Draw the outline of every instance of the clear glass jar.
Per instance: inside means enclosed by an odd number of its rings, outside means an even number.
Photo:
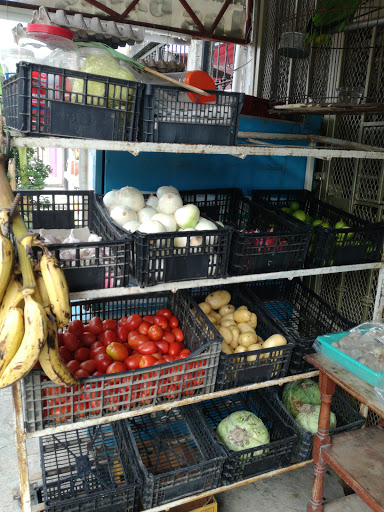
[[[34,63],[68,69],[75,70],[79,70],[79,55],[78,48],[73,41],[73,34],[70,30],[63,28],[49,25],[33,24],[28,24],[25,36],[19,39],[19,44],[20,52],[27,50],[33,52],[34,56]]]

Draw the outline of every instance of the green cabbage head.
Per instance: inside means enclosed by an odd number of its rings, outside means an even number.
[[[268,431],[261,419],[251,412],[247,411],[238,411],[233,413],[221,421],[217,427],[216,433],[220,439],[230,450],[239,451],[260,446],[270,442],[270,436]],[[259,450],[255,455],[261,454],[263,450]]]
[[[136,81],[134,75],[125,67],[119,64],[119,62],[111,56],[106,54],[95,54],[87,57],[82,67],[81,71],[113,78],[117,78],[125,80]],[[87,104],[92,104],[96,106],[104,106],[102,101],[96,97],[104,97],[107,85],[101,82],[91,81],[87,82],[87,90],[82,90],[85,88],[83,79],[75,79],[72,91],[77,94],[72,94],[72,102],[83,102],[83,94],[95,96],[95,98],[87,97]],[[108,101],[106,105],[110,108],[117,108],[122,111],[125,107],[124,101],[131,101],[133,92],[132,88],[110,85],[108,87],[108,98],[114,99],[123,101]]]
[[[305,404],[316,405],[321,405],[321,396],[318,384],[310,379],[303,379],[303,380],[291,382],[285,385],[283,392],[282,400],[284,405],[293,416],[296,417],[301,406]]]
[[[301,407],[299,412],[296,417],[296,422],[302,427],[309,432],[316,434],[318,427],[318,422],[320,411],[320,405],[312,405],[306,404]],[[330,414],[330,429],[336,429],[336,416],[332,411]]]

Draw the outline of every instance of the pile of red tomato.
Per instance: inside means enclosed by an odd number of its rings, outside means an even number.
[[[179,319],[168,309],[164,308],[158,310],[155,315],[142,316],[135,314],[121,318],[118,322],[111,319],[102,320],[98,317],[91,318],[88,324],[84,325],[80,320],[73,320],[65,332],[59,334],[59,349],[62,359],[75,376],[79,378],[115,373],[158,365],[185,358],[192,353],[183,344],[184,334],[179,325]]]

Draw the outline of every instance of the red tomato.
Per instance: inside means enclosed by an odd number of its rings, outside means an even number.
[[[90,377],[90,373],[87,371],[83,369],[80,369],[76,371],[74,375],[78,378]]]
[[[149,341],[150,341],[148,337],[149,336],[142,335],[138,335],[128,340],[128,346],[134,350],[137,350],[140,345]]]
[[[101,353],[104,354],[106,353],[106,348],[103,344],[101,347],[96,347],[95,349],[91,349],[90,353],[90,357],[91,359],[95,359],[96,356]]]
[[[74,356],[77,361],[82,362],[88,360],[90,357],[90,351],[89,349],[85,347],[81,347],[75,351]]]
[[[98,353],[94,358],[94,362],[95,360],[97,370],[101,371],[106,372],[107,368],[113,363],[113,359],[108,355],[103,353]]]
[[[145,355],[149,355],[154,354],[157,350],[156,344],[151,341],[148,342],[144,343],[142,343],[137,349],[140,354]]]
[[[154,324],[160,326],[163,330],[168,328],[168,322],[166,318],[164,316],[156,315],[154,318]]]
[[[122,317],[118,322],[118,326],[121,327],[125,327],[126,329],[126,324],[128,319],[127,317]]]
[[[59,349],[59,352],[62,359],[65,363],[69,362],[72,358],[71,352],[65,346],[61,346]]]
[[[89,360],[81,362],[80,364],[80,368],[85,370],[90,374],[92,375],[96,370],[96,365],[94,361],[90,359]]]
[[[168,354],[172,356],[173,357],[178,357],[182,349],[179,343],[175,342],[169,344]]]
[[[153,341],[159,341],[162,339],[163,335],[163,330],[160,326],[156,325],[152,325],[148,331],[148,337]]]
[[[117,323],[115,320],[109,319],[107,319],[102,322],[103,328],[104,331],[109,330],[116,330],[117,328]]]
[[[184,339],[184,335],[183,331],[179,328],[173,328],[172,330],[172,334],[175,336],[176,342],[182,342]]]
[[[133,314],[128,317],[125,327],[129,330],[132,331],[132,330],[136,330],[142,322],[142,319],[140,315],[136,314]]]
[[[169,343],[163,339],[159,341],[156,341],[155,343],[156,347],[160,350],[162,354],[166,354],[168,353]]]
[[[191,351],[188,349],[184,349],[186,348],[182,349],[179,355],[179,359],[182,359],[188,357],[190,354],[191,356]]]
[[[83,332],[80,336],[79,338],[81,342],[84,346],[91,347],[92,344],[96,342],[96,336],[94,333],[88,332]]]
[[[105,373],[105,372],[97,370],[98,371],[93,372],[92,376],[97,376],[104,375]]]
[[[168,341],[166,342],[170,343],[174,342],[176,338],[175,337],[171,332],[168,332],[164,331],[162,339]]]
[[[102,343],[103,342],[98,340],[93,343],[92,344],[90,348],[92,350],[93,350],[99,347],[104,347],[104,344]]]
[[[169,362],[170,362],[174,361],[174,357],[169,354],[163,354],[163,357],[164,361]]]
[[[107,369],[106,372],[107,374],[116,373],[122,372],[127,370],[127,366],[122,362],[120,361],[116,361],[110,365]]]
[[[159,360],[155,363],[153,364],[156,365],[165,364],[166,361],[165,360],[161,358],[162,359],[157,359]]]
[[[74,374],[80,369],[80,365],[79,361],[75,360],[70,360],[66,365],[69,370]]]
[[[73,352],[80,346],[78,338],[74,334],[69,332],[70,331],[66,331],[63,335],[64,346],[70,351]]]
[[[156,315],[160,315],[165,317],[168,321],[172,316],[172,312],[169,309],[165,308],[161,309],[159,309],[156,313]]]
[[[157,359],[151,355],[143,355],[140,361],[139,366],[141,368],[148,367],[154,365],[157,361]]]
[[[122,344],[117,342],[112,342],[111,344],[107,346],[106,351],[106,352],[113,360],[118,361],[124,361],[129,355],[127,348]]]
[[[179,324],[179,321],[177,317],[176,316],[172,316],[169,320],[169,324],[171,328],[172,329],[177,328]]]
[[[60,346],[64,346],[63,334],[64,333],[60,332],[58,334],[58,345]]]
[[[143,320],[146,322],[150,323],[152,325],[154,322],[154,316],[148,315],[147,315],[143,317]]]
[[[79,320],[74,320],[70,322],[68,326],[68,331],[74,334],[79,338],[81,338],[80,337],[84,331],[84,327],[83,322],[82,322]]]
[[[143,321],[139,326],[138,328],[138,332],[143,335],[145,335],[147,334],[149,329],[151,326],[151,324],[147,322]]]
[[[122,342],[126,342],[128,338],[128,330],[124,327],[118,327],[117,330],[117,336],[118,340]]]
[[[158,352],[156,352],[150,355],[154,355],[152,356],[154,357],[158,360],[163,359],[162,354],[160,351]]]
[[[141,334],[137,331],[139,330],[132,330],[134,331],[129,331],[128,334],[128,340],[135,336],[139,335]]]
[[[99,335],[99,340],[103,342],[104,346],[107,346],[112,343],[116,341],[117,338],[116,333],[114,330],[106,330]]]
[[[127,358],[126,358],[124,362],[128,369],[129,370],[138,369],[142,356],[140,355],[132,355]]]
[[[94,317],[90,319],[88,326],[88,330],[93,333],[95,334],[99,334],[103,331],[103,327],[101,319],[98,317]]]

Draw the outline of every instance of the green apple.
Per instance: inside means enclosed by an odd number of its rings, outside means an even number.
[[[339,220],[335,225],[335,229],[341,229],[345,227],[346,225],[344,221],[343,220]]]
[[[289,214],[290,214],[293,212],[289,209],[291,208],[286,207],[282,207],[281,210],[286,213]]]
[[[308,224],[312,224],[313,220],[310,215],[306,214],[305,222]]]
[[[317,219],[313,221],[312,224],[315,227],[323,224],[323,221],[321,219]]]
[[[300,209],[300,205],[299,202],[295,201],[293,201],[290,205],[290,210],[293,212],[295,212]]]
[[[328,228],[329,230],[330,226],[327,222],[322,222],[320,225],[325,228]]]
[[[300,210],[296,210],[293,214],[293,218],[294,217],[301,221],[305,222],[306,220],[306,215],[304,211]]]

